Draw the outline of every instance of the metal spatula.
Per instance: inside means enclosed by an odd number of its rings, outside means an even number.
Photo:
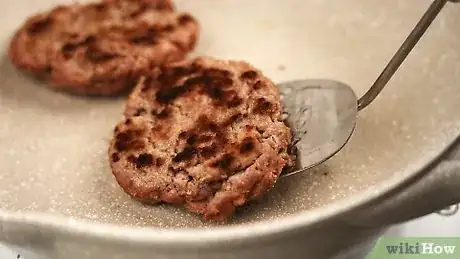
[[[369,90],[359,99],[348,85],[332,80],[301,80],[285,82],[278,84],[285,110],[285,116],[293,131],[293,146],[297,152],[299,167],[283,174],[283,177],[290,176],[304,171],[323,162],[341,150],[349,140],[355,128],[358,112],[368,106],[378,95],[390,79],[449,0],[435,0],[422,17]],[[460,2],[460,0],[450,0],[450,2]]]

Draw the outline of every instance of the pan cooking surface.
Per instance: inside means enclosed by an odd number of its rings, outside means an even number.
[[[54,1],[35,1],[20,0],[12,2],[0,2],[0,8],[12,11],[0,17],[2,50],[0,67],[0,207],[9,211],[36,211],[69,216],[79,219],[127,225],[165,227],[185,227],[208,226],[197,217],[170,206],[146,206],[130,199],[118,186],[110,172],[107,159],[107,146],[115,123],[120,120],[123,100],[95,99],[84,99],[49,90],[45,85],[13,69],[5,54],[11,35],[28,14],[50,6]],[[273,219],[325,205],[359,192],[394,176],[411,173],[405,169],[434,157],[460,134],[460,35],[454,32],[460,21],[460,6],[451,6],[446,8],[379,98],[360,115],[355,133],[347,147],[331,160],[307,173],[280,181],[275,188],[258,203],[250,205],[237,214],[232,224],[240,224],[265,219]],[[390,5],[378,0],[316,1],[272,1],[254,0],[246,2],[201,0],[189,1],[178,1],[179,8],[193,13],[200,21],[203,31],[195,55],[211,55],[222,58],[245,59],[264,71],[266,75],[277,81],[306,78],[328,78],[340,80],[352,86],[358,95],[362,94],[375,78],[429,4],[428,0],[402,0]]]

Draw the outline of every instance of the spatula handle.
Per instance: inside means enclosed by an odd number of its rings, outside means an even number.
[[[369,90],[358,100],[358,110],[361,110],[368,106],[378,95],[391,78],[426,31],[431,24],[448,1],[448,0],[435,0],[429,7],[420,20],[395,54]],[[460,2],[460,0],[450,0],[452,2]]]

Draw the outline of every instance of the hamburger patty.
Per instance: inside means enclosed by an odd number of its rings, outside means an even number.
[[[284,167],[293,163],[287,151],[291,141],[291,131],[282,120],[282,109],[279,92],[276,86],[258,70],[247,63],[240,61],[227,61],[206,57],[200,57],[192,60],[175,63],[152,70],[149,74],[142,78],[127,100],[124,120],[116,126],[109,150],[110,161],[113,174],[121,187],[131,196],[146,202],[162,202],[174,204],[184,204],[189,211],[203,215],[205,219],[221,221],[231,216],[236,208],[252,200],[258,199],[274,184]]]
[[[170,62],[181,61],[194,48],[198,35],[198,23],[190,14],[175,12],[173,4],[168,0],[108,0],[99,3],[62,5],[45,12],[30,17],[14,36],[10,44],[9,55],[14,65],[20,69],[26,71],[44,79],[51,81],[51,87],[80,95],[110,96],[125,93],[134,87],[139,75],[150,68]]]

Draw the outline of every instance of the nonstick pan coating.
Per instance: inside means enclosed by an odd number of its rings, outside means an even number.
[[[114,125],[121,117],[123,99],[84,99],[49,90],[45,84],[34,80],[14,69],[6,56],[7,46],[14,31],[27,15],[50,6],[56,1],[38,1],[18,0],[0,2],[0,9],[5,10],[0,18],[2,55],[0,65],[0,208],[10,212],[41,212],[95,222],[116,224],[122,226],[139,226],[164,228],[179,227],[218,227],[201,221],[199,217],[170,206],[147,206],[131,199],[119,188],[108,167],[107,147]],[[229,224],[243,224],[257,221],[277,219],[297,213],[308,213],[311,209],[325,206],[378,185],[386,184],[385,180],[415,173],[409,169],[432,160],[460,134],[460,35],[457,28],[460,23],[460,6],[452,6],[445,9],[378,99],[360,115],[356,131],[347,147],[328,162],[302,175],[282,180],[262,201],[250,205],[241,210]],[[330,78],[348,83],[359,96],[367,89],[428,6],[429,0],[387,1],[374,0],[320,1],[274,1],[186,0],[177,2],[179,9],[189,11],[199,19],[203,31],[194,55],[211,55],[216,57],[247,60],[262,70],[275,81],[309,78]]]

